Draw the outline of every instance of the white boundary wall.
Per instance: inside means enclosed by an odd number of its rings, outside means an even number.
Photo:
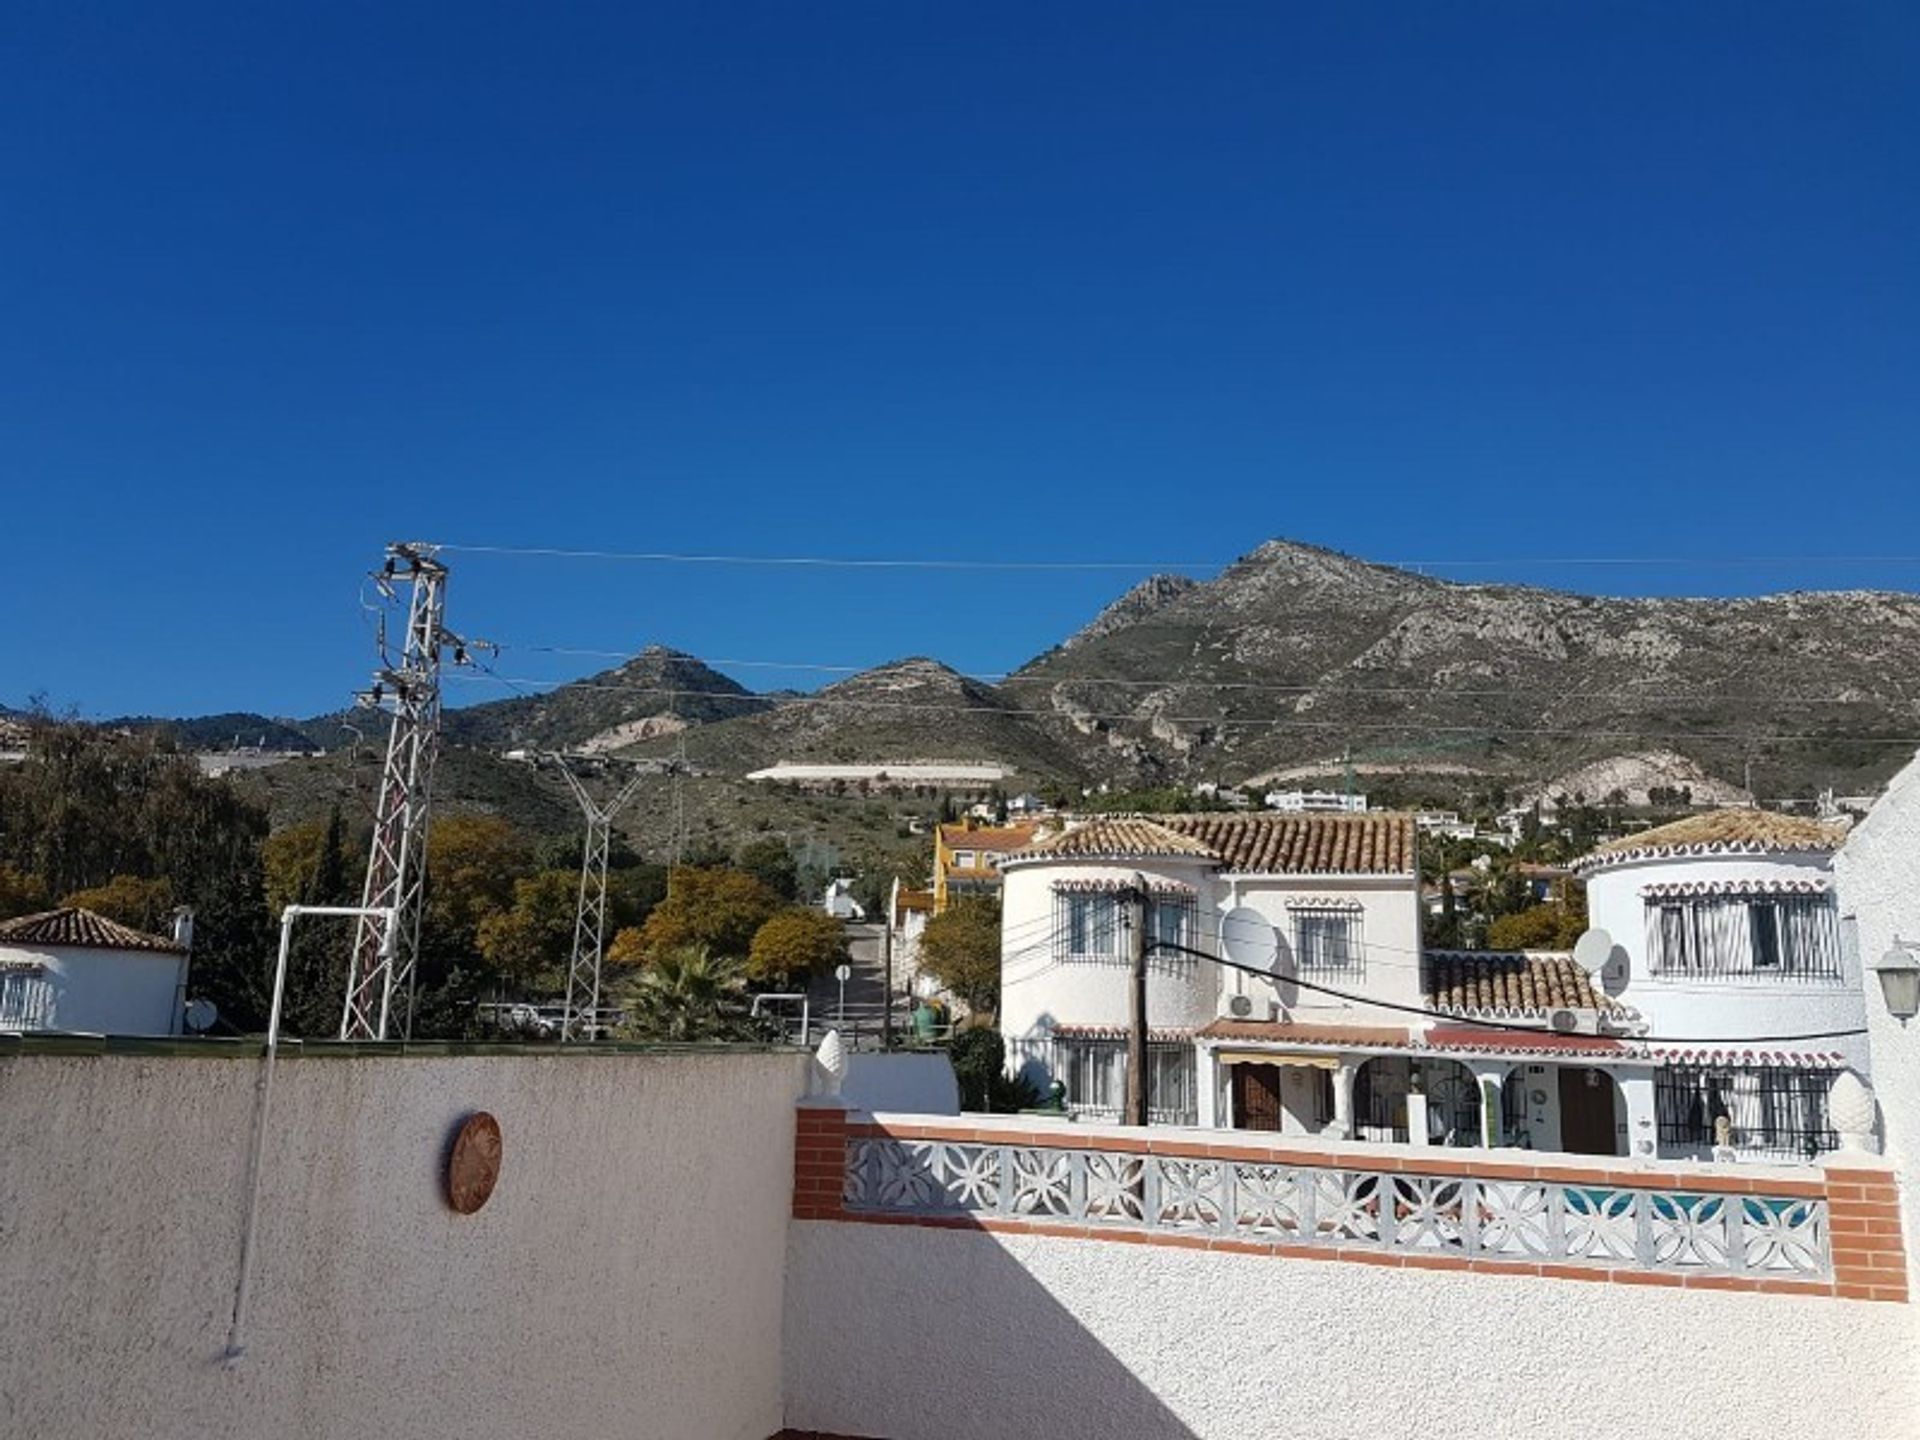
[[[781,1429],[781,1295],[793,1170],[793,1107],[808,1074],[804,1055],[741,1054],[302,1058],[281,1063],[276,1080],[247,1356],[231,1369],[220,1364],[233,1298],[257,1059],[18,1056],[0,1063],[0,1436],[56,1440],[247,1440],[618,1437],[622,1440],[762,1440]],[[491,1110],[504,1130],[502,1179],[488,1206],[469,1218],[452,1214],[441,1195],[451,1129],[472,1110]]]
[[[1449,1440],[1642,1440],[1652,1436],[1714,1436],[1718,1440],[1895,1440],[1920,1434],[1920,1366],[1914,1365],[1910,1306],[1293,1260],[1090,1240],[839,1222],[795,1221],[789,1263],[786,1367],[790,1426],[903,1440],[999,1440],[1012,1435],[1073,1440],[1380,1440],[1384,1435]]]
[[[1843,923],[1852,922],[1859,964],[1866,970],[1863,985],[1872,1053],[1871,1078],[1878,1100],[1886,1153],[1899,1168],[1911,1288],[1920,1294],[1920,1019],[1902,1025],[1888,1014],[1879,980],[1870,969],[1897,940],[1920,945],[1920,761],[1917,757],[1890,782],[1888,790],[1848,838],[1834,862]],[[1914,1351],[1907,1362],[1920,1371],[1920,1314],[1916,1312]]]

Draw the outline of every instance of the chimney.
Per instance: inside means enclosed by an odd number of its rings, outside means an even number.
[[[192,948],[194,927],[194,913],[192,907],[180,906],[173,911],[171,937],[175,944],[190,952]]]

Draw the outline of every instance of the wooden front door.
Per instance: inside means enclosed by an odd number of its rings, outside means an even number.
[[[1278,1132],[1282,1129],[1279,1067],[1262,1064],[1235,1064],[1230,1067],[1234,1125],[1238,1129]]]
[[[1605,1072],[1572,1067],[1561,1067],[1558,1080],[1561,1149],[1569,1153],[1612,1157],[1617,1154],[1617,1142],[1614,1081]]]

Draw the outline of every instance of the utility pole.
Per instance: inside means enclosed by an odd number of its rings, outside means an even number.
[[[573,1039],[596,1037],[604,944],[607,880],[610,852],[611,821],[636,793],[645,774],[637,769],[608,803],[596,803],[563,754],[554,755],[586,819],[575,928],[560,1038],[561,1044]]]
[[[1144,876],[1136,874],[1131,886],[1121,897],[1125,906],[1130,970],[1129,1022],[1126,1077],[1126,1124],[1141,1127],[1148,1126],[1148,1017],[1147,1010],[1148,894]]]
[[[685,842],[685,814],[683,782],[688,769],[684,727],[677,735],[675,755],[671,763],[672,773],[672,807],[671,868],[678,868],[683,861]]]
[[[882,1046],[883,1052],[890,1052],[893,1046],[893,1020],[894,1002],[893,979],[893,932],[899,884],[897,876],[888,894],[886,913],[883,922],[883,989]]]
[[[453,664],[467,663],[467,645],[444,627],[446,566],[436,558],[437,546],[399,542],[388,547],[384,566],[371,577],[387,601],[398,604],[398,586],[408,586],[406,633],[398,660],[387,651],[384,614],[380,626],[381,665],[371,690],[358,697],[364,707],[386,710],[392,718],[376,806],[367,873],[351,951],[340,1039],[388,1039],[397,990],[404,995],[405,1014],[398,1028],[410,1036],[424,877],[431,778],[439,746],[442,650],[450,650]]]

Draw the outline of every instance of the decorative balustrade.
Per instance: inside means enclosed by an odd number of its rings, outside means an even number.
[[[1778,1184],[1779,1194],[1753,1193],[1751,1185],[1674,1182],[1671,1188],[1546,1177],[1499,1179],[1505,1167],[1489,1160],[1478,1175],[1358,1168],[1154,1153],[1147,1150],[949,1139],[849,1135],[840,1204],[851,1219],[861,1215],[1023,1221],[1148,1234],[1432,1257],[1593,1267],[1603,1272],[1642,1271],[1665,1276],[1731,1276],[1770,1281],[1826,1281],[1831,1275],[1828,1204],[1817,1185]]]

